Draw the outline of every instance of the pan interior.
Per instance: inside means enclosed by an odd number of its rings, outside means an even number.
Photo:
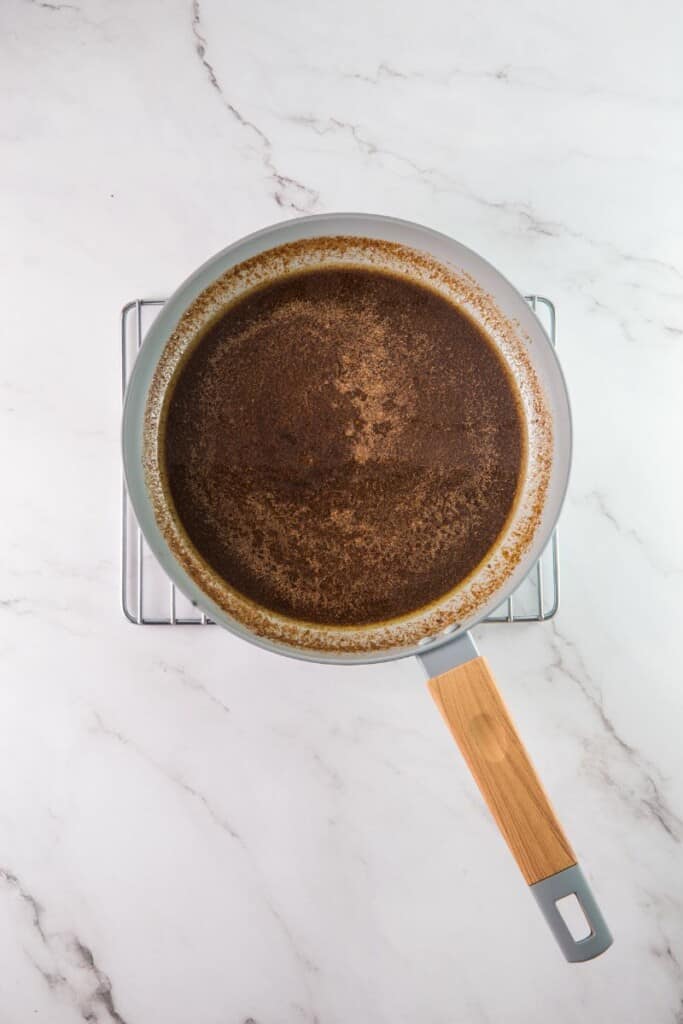
[[[176,514],[201,557],[232,587],[257,604],[294,619],[331,626],[361,626],[401,618],[442,599],[476,569],[494,545],[512,511],[525,459],[525,435],[521,398],[500,354],[472,318],[430,287],[383,271],[348,265],[290,274],[239,297],[199,339],[177,372],[165,408],[162,469]]]
[[[177,560],[215,603],[253,632],[277,641],[321,651],[357,652],[412,645],[460,623],[509,576],[532,539],[543,504],[553,434],[541,390],[519,334],[471,279],[418,251],[397,244],[352,237],[309,239],[271,250],[230,270],[203,292],[182,317],[159,362],[146,408],[144,450],[146,479],[158,523]],[[488,490],[456,486],[467,438],[479,440],[480,468],[486,462]],[[464,560],[454,539],[465,521],[481,527]],[[273,333],[273,315],[282,329]]]

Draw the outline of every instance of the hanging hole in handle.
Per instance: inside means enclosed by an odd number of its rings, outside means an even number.
[[[555,905],[574,941],[579,942],[585,940],[593,934],[593,930],[576,893],[571,893],[555,901]]]

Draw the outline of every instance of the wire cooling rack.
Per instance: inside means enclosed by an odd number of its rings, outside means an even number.
[[[123,612],[130,622],[140,625],[213,625],[212,621],[178,590],[168,578],[148,548],[133,512],[124,483],[122,499],[121,566],[121,599]],[[559,560],[557,531],[555,531],[542,556],[516,591],[484,621],[490,623],[536,622],[551,619],[559,608]],[[124,398],[130,373],[145,335],[165,300],[161,299],[137,299],[126,304],[121,312],[122,392]],[[556,342],[556,312],[551,300],[541,296],[531,295],[526,298],[546,330],[554,346]]]

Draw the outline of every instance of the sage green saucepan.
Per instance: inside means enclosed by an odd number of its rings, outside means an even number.
[[[128,492],[147,543],[172,581],[216,622],[245,640],[279,653],[323,663],[356,664],[417,655],[429,676],[430,690],[526,880],[568,961],[584,961],[602,953],[612,943],[610,933],[495,685],[490,669],[478,652],[468,631],[506,598],[528,574],[548,542],[560,512],[568,481],[571,452],[571,420],[566,386],[556,355],[543,329],[521,295],[488,262],[450,238],[420,226],[390,218],[358,214],[331,214],[289,221],[265,229],[231,245],[199,268],[170,298],[147,334],[128,385],[123,424],[123,454]],[[341,264],[374,266],[430,285],[461,305],[478,322],[504,359],[518,387],[526,429],[526,459],[515,508],[498,540],[477,569],[442,600],[398,620],[349,628],[299,622],[255,606],[210,570],[179,525],[163,482],[160,442],[165,402],[184,353],[225,306],[247,290],[295,270]],[[590,935],[575,941],[557,907],[557,900],[575,893],[590,926]]]

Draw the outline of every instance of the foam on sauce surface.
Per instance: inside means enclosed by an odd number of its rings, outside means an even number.
[[[263,607],[301,620],[330,625],[357,625],[383,621],[415,611],[448,593],[483,560],[500,533],[514,504],[524,451],[524,434],[516,389],[496,349],[466,314],[428,287],[377,270],[341,267],[292,274],[239,299],[206,331],[182,365],[168,403],[163,439],[164,471],[178,517],[200,554],[231,586]]]

